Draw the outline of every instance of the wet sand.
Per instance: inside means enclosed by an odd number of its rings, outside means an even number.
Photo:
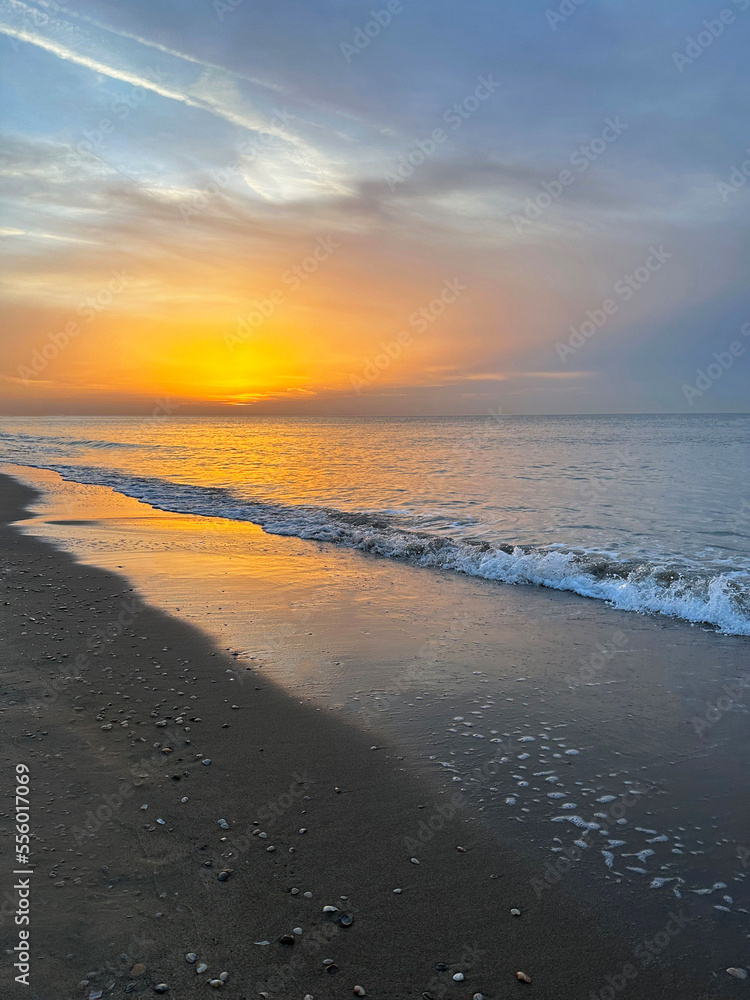
[[[287,693],[257,671],[242,685],[233,682],[238,663],[200,630],[143,603],[124,577],[85,564],[10,525],[34,499],[31,490],[0,476],[3,566],[2,758],[4,775],[2,928],[5,961],[0,969],[1,995],[47,999],[152,995],[154,986],[165,982],[172,998],[206,996],[207,980],[228,972],[224,993],[230,997],[330,998],[351,996],[357,984],[371,997],[500,998],[525,992],[541,998],[695,998],[742,995],[747,986],[723,973],[726,964],[742,964],[743,955],[717,953],[713,972],[690,958],[697,947],[704,955],[722,939],[701,912],[672,903],[677,923],[656,900],[641,924],[593,905],[574,878],[533,891],[541,865],[520,839],[504,840],[489,828],[483,816],[393,744]],[[12,775],[17,762],[29,764],[32,794],[31,988],[14,983],[9,953],[18,939],[13,920]],[[634,952],[642,938],[667,937],[647,963]],[[200,976],[184,956],[192,951],[209,968]],[[424,600],[429,602],[430,574],[424,574]],[[519,969],[530,975],[531,986],[517,981]],[[341,911],[353,917],[350,927],[340,925]],[[433,836],[420,837],[427,819]],[[339,971],[324,971],[331,958]]]

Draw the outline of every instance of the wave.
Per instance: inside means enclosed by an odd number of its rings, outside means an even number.
[[[95,439],[78,439],[65,436],[24,434],[18,434],[0,431],[0,445],[7,447],[16,445],[24,454],[28,454],[28,448],[38,444],[43,446],[56,445],[64,449],[72,447],[113,450],[142,449],[149,446],[142,443],[123,442]]]
[[[397,526],[388,512],[351,513],[321,506],[280,504],[244,499],[225,487],[201,487],[154,478],[137,477],[111,470],[51,465],[44,465],[68,480],[111,487],[118,492],[166,511],[253,522],[269,533],[348,547],[417,565],[508,584],[540,586],[601,600],[621,610],[664,615],[712,627],[725,634],[750,635],[750,580],[745,570],[709,571],[696,564],[688,565],[658,557],[650,559],[625,559],[603,552],[552,545],[494,544],[485,540],[460,539]]]

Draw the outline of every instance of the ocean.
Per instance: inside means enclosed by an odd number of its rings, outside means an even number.
[[[366,551],[388,558],[508,584],[552,588],[607,602],[621,610],[676,617],[729,634],[750,635],[750,415],[615,415],[611,416],[506,416],[362,419],[357,418],[55,417],[3,418],[0,422],[0,461],[53,470],[73,482],[102,485],[163,510],[253,522],[267,532]]]

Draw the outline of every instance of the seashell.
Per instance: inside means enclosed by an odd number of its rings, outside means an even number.
[[[466,849],[465,848],[461,846],[457,846],[457,851],[461,853],[466,853]]]
[[[328,905],[323,907],[323,914],[332,914],[338,912],[338,908],[332,905]]]
[[[530,976],[524,972],[518,971],[516,974],[517,979],[522,982],[529,983],[529,985],[532,981]]]
[[[480,993],[476,993],[475,995],[474,993],[472,1000],[484,1000],[484,996]]]
[[[194,964],[197,960],[197,955],[194,953],[188,953],[185,957],[187,962],[191,964]]]
[[[412,864],[419,865],[420,863],[420,861],[416,858],[413,857],[409,859]]]
[[[229,976],[228,972],[225,971],[220,974],[219,978],[222,982],[226,982],[228,980]]]
[[[735,978],[743,980],[747,979],[748,975],[747,971],[743,968],[734,967],[730,967],[726,969],[727,973]]]
[[[227,830],[229,829],[229,823],[224,819],[222,818],[218,820],[218,824],[222,829]]]
[[[516,908],[512,908],[510,911],[511,915],[517,917],[521,916],[521,912],[520,910]]]
[[[353,989],[354,995],[362,997],[366,996],[366,990],[361,986],[355,985]]]
[[[275,852],[276,849],[275,846],[268,846],[265,850],[269,853]]]
[[[207,970],[208,969],[208,965],[206,963],[202,963],[197,966],[196,971],[197,974],[201,974]]]
[[[154,988],[154,992],[161,994],[168,992],[168,988],[167,984],[162,983],[155,986]]]
[[[293,933],[296,935],[302,935],[303,931],[304,930],[300,927],[297,927],[293,928]]]
[[[214,988],[220,988],[223,986],[223,982],[219,979],[214,979],[209,981],[209,985],[213,987]]]
[[[465,977],[463,973],[459,972],[457,972],[457,973],[453,975],[452,979],[456,982],[460,982],[464,981]]]
[[[335,974],[339,971],[338,966],[332,963],[327,966],[325,970],[327,974]]]
[[[313,897],[313,893],[310,891],[306,891],[302,894],[305,898],[309,899]]]
[[[300,891],[299,888],[292,888],[290,891],[292,895],[298,895]]]
[[[224,882],[228,880],[232,873],[232,870],[224,870],[219,873],[218,878],[219,882]]]
[[[209,766],[211,763],[211,759],[207,758],[203,759],[201,763],[205,766]]]
[[[342,913],[338,919],[338,923],[343,927],[350,927],[353,922],[353,918],[350,914],[346,913]]]
[[[291,934],[283,934],[279,939],[279,943],[286,946],[293,946],[295,943],[295,937]]]

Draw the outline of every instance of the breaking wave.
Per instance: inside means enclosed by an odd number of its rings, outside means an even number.
[[[112,470],[44,464],[68,480],[111,487],[118,492],[166,511],[253,522],[270,534],[294,536],[313,541],[334,544],[422,566],[508,584],[540,586],[602,600],[621,610],[664,615],[711,626],[725,634],[750,635],[750,579],[747,572],[730,566],[723,573],[660,556],[649,559],[623,559],[608,553],[558,545],[535,546],[459,538],[404,528],[387,512],[351,513],[328,507],[272,503],[243,499],[227,488],[191,486],[154,478],[136,477]]]

